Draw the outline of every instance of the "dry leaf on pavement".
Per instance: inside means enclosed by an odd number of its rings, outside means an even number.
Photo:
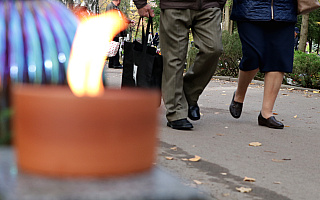
[[[246,177],[242,180],[245,181],[250,182],[254,182],[257,181],[253,178]]]
[[[252,191],[252,189],[251,188],[239,187],[241,188],[236,187],[236,190],[242,193],[247,193]]]
[[[254,146],[255,147],[263,145],[262,144],[258,142],[253,142],[249,143],[249,146]]]
[[[187,158],[183,158],[180,160],[187,161],[189,160]]]
[[[220,173],[220,174],[225,176],[226,175],[228,174],[226,173]]]
[[[168,160],[173,160],[175,158],[171,157],[164,157]]]
[[[297,115],[295,115],[294,118],[297,118]]]
[[[172,150],[177,151],[177,147],[171,147],[173,148],[169,148]]]
[[[284,162],[284,160],[272,159],[273,162]]]
[[[202,158],[200,156],[195,155],[195,157],[193,158],[188,159],[188,160],[193,162],[197,162]]]
[[[202,184],[202,182],[197,180],[192,180],[198,185]]]

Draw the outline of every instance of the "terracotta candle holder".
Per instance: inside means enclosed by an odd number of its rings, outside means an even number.
[[[13,124],[14,142],[17,158],[17,162],[19,169],[26,172],[56,176],[108,176],[121,175],[149,170],[155,162],[157,137],[157,123],[158,119],[157,110],[159,93],[155,91],[132,89],[125,89],[121,90],[111,89],[106,90],[103,96],[95,97],[75,97],[67,86],[46,86],[16,85],[12,91],[12,100],[14,112]]]

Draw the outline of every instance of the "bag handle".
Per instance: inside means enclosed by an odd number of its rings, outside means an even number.
[[[146,34],[147,36],[150,31],[150,27],[151,28],[151,32],[153,37],[153,22],[152,17],[149,17],[146,31]],[[142,42],[143,48],[143,52],[146,52],[147,46],[148,37],[144,37]],[[144,33],[144,30],[143,31]]]
[[[152,17],[149,17],[147,26],[146,33],[144,30],[143,17],[140,17],[139,20],[137,27],[135,36],[135,40],[136,40],[138,31],[139,30],[140,22],[142,22],[142,38],[143,52],[146,52],[147,47],[148,33],[150,32],[150,28],[151,28],[151,32],[153,37],[154,37],[153,26],[153,22]]]
[[[144,30],[143,17],[140,17],[139,20],[136,30],[135,39],[134,37],[135,41],[137,38],[137,34],[140,26],[140,22],[142,22],[142,38],[144,38]],[[143,39],[142,40],[143,42]]]

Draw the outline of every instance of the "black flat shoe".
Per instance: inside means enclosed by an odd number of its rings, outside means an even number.
[[[189,130],[193,128],[193,125],[185,118],[183,119],[181,119],[169,122],[168,120],[167,125],[167,126],[173,128],[173,129],[184,130]]]
[[[243,103],[241,103],[234,101],[235,93],[234,91],[233,97],[231,103],[229,107],[229,110],[231,114],[234,118],[239,118],[241,115],[242,111]]]
[[[276,120],[274,116],[272,116],[267,119],[266,119],[261,115],[261,111],[258,117],[258,124],[261,126],[265,126],[270,128],[279,129],[283,129],[284,127],[283,123],[279,122],[281,121]]]
[[[200,118],[200,109],[198,105],[197,104],[193,106],[190,106],[189,104],[188,111],[188,116],[190,119],[196,121],[194,120],[199,120]]]

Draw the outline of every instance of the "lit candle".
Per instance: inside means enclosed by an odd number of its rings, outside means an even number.
[[[47,86],[15,85],[13,92],[14,122],[14,143],[16,148],[18,168],[26,172],[57,176],[105,176],[120,175],[148,170],[152,167],[156,157],[157,127],[157,110],[159,95],[156,91],[133,89],[114,90],[102,88],[102,74],[108,43],[117,32],[111,29],[119,30],[127,27],[121,23],[118,13],[111,12],[83,21],[79,26],[72,47],[68,70],[68,82],[75,96],[68,87],[60,86]],[[91,41],[92,37],[97,41]]]

